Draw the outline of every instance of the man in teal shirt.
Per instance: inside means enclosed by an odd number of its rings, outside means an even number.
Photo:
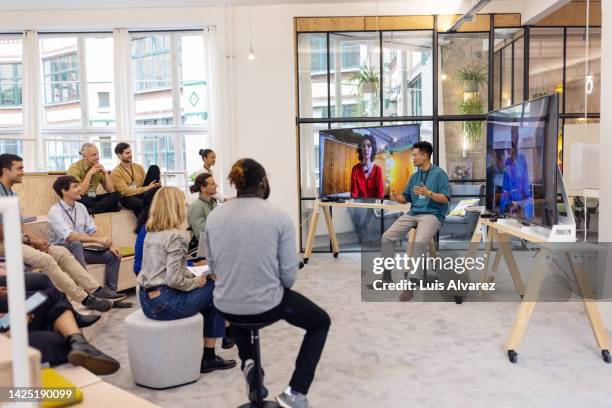
[[[399,195],[392,191],[389,198],[402,204],[411,203],[410,213],[402,216],[395,221],[382,236],[382,257],[389,258],[394,257],[395,242],[407,238],[409,232],[412,228],[416,228],[414,257],[421,256],[427,243],[433,238],[440,228],[448,211],[448,205],[450,198],[450,189],[448,176],[445,171],[431,163],[431,157],[434,150],[430,142],[422,141],[414,144],[412,154],[413,163],[419,170],[412,175],[404,192]],[[391,271],[387,270],[383,273],[383,281],[392,281]],[[399,300],[410,300],[412,293],[403,293]]]

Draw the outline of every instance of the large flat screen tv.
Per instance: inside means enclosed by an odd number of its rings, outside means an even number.
[[[320,197],[364,199],[387,199],[391,190],[402,192],[414,170],[411,158],[412,146],[420,139],[420,124],[415,124],[402,125],[323,130],[319,132],[320,177],[319,192]]]
[[[486,203],[487,209],[504,217],[513,218],[524,224],[533,224],[550,227],[556,223],[556,202],[558,111],[558,94],[552,94],[491,112],[487,114]]]

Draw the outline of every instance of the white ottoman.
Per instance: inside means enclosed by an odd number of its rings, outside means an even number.
[[[160,321],[147,318],[142,311],[138,310],[130,314],[125,320],[129,359],[133,380],[138,385],[156,389],[162,389],[179,386],[197,381],[200,375],[200,365],[203,352],[203,317],[199,313],[189,318],[167,321]]]

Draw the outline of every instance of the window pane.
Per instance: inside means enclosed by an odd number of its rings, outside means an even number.
[[[176,162],[174,142],[171,134],[144,134],[138,136],[139,148],[139,162],[146,168],[154,164],[159,166],[161,170],[165,171],[172,170],[176,170]]]
[[[327,106],[328,102],[327,81],[327,45],[326,34],[301,34],[298,35],[298,50],[299,102],[300,110],[299,114],[301,118],[317,118],[328,117]]]
[[[22,141],[17,139],[4,139],[0,141],[0,154],[5,154],[5,153],[18,155],[23,157],[23,152]]]
[[[328,129],[327,124],[300,124],[300,163],[301,197],[318,197],[319,177],[320,173],[319,168],[319,131]]]
[[[58,136],[55,135],[46,137],[46,143],[48,167],[49,170],[64,171],[73,163],[81,159],[81,157],[79,153],[82,140],[79,136]]]
[[[520,37],[514,43],[514,104],[519,103],[523,101],[524,87],[524,30],[520,29]]]
[[[81,112],[80,89],[80,68],[78,63],[77,46],[77,37],[57,37],[41,36],[40,43],[40,50],[43,68],[43,91],[44,124],[48,126],[77,126],[81,124]]]
[[[379,94],[380,90],[380,67],[379,40],[376,33],[339,33],[330,35],[330,55],[331,107],[332,117],[351,117],[380,116]],[[341,67],[339,71],[335,67]]]
[[[383,58],[384,116],[419,116],[432,114],[432,97],[433,93],[432,80],[433,73],[432,56],[432,31],[416,31],[412,32],[383,32]]]
[[[21,127],[23,119],[22,114],[22,41],[21,36],[0,36],[0,127]]]
[[[502,64],[501,93],[501,107],[506,107],[512,105],[512,77],[513,73],[512,66],[512,45],[509,45],[502,50],[501,57]]]
[[[180,91],[181,99],[181,121],[183,125],[202,125],[207,123],[208,106],[208,97],[207,84],[205,76],[206,71],[204,42],[201,34],[193,35],[182,35],[178,37],[179,56],[180,66],[179,70],[181,77]]]
[[[585,64],[587,43],[586,40],[586,32],[584,28],[568,28],[567,33],[566,78],[566,107],[565,111],[568,113],[581,113],[585,112],[585,79],[586,75],[591,75],[593,79],[593,83],[592,92],[587,96],[588,112],[600,112],[601,54],[601,28],[591,28],[589,31],[589,55],[588,74],[587,71],[587,64]]]
[[[173,124],[171,77],[171,65],[170,34],[145,34],[132,34],[132,62],[135,117],[137,125],[158,125],[162,124],[169,125]]]
[[[480,33],[460,33],[458,34],[439,34],[439,41],[440,65],[439,76],[441,89],[440,98],[438,102],[441,114],[484,114],[488,108],[488,35]]]
[[[93,37],[85,39],[85,46],[88,100],[88,122],[90,127],[104,127],[115,126],[114,87],[113,42],[112,37]]]
[[[533,28],[530,32],[530,43],[529,78],[530,98],[534,98],[556,92],[563,92],[563,29],[551,28]]]
[[[502,55],[501,49],[496,52],[494,56],[493,79],[493,105],[494,109],[499,109],[501,106],[501,73]]]
[[[198,153],[200,149],[211,148],[210,140],[207,134],[184,134],[184,147],[183,151],[185,167],[190,183],[193,181],[195,172],[201,169],[203,164],[201,157]],[[224,182],[224,175],[215,173],[217,185],[222,185]]]
[[[439,165],[448,173],[450,178],[453,179],[451,175],[462,175],[459,179],[485,179],[486,172],[485,167],[486,146],[485,127],[485,121],[449,121],[447,122],[440,122],[440,142],[439,147],[440,161]]]

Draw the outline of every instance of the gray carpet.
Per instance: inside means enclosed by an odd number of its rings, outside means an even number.
[[[517,309],[517,302],[480,303],[361,303],[359,254],[341,254],[337,260],[326,254],[312,256],[308,265],[300,273],[294,289],[309,297],[325,309],[332,318],[332,326],[309,398],[314,408],[341,407],[524,407],[609,407],[612,403],[612,366],[602,362],[581,303],[538,303],[519,353],[519,362],[515,366],[507,360],[504,344]],[[117,310],[112,312],[108,327],[96,340],[96,345],[121,361],[122,369],[104,380],[164,407],[235,407],[246,401],[244,381],[241,372],[237,369],[203,375],[197,383],[166,391],[155,391],[139,387],[132,382],[128,363],[123,318],[133,310]],[[287,386],[302,335],[300,330],[280,322],[262,331],[262,356],[266,374],[266,385],[274,396]],[[497,276],[498,287],[511,288],[512,282],[503,266]],[[218,351],[224,358],[238,358],[235,349]]]

